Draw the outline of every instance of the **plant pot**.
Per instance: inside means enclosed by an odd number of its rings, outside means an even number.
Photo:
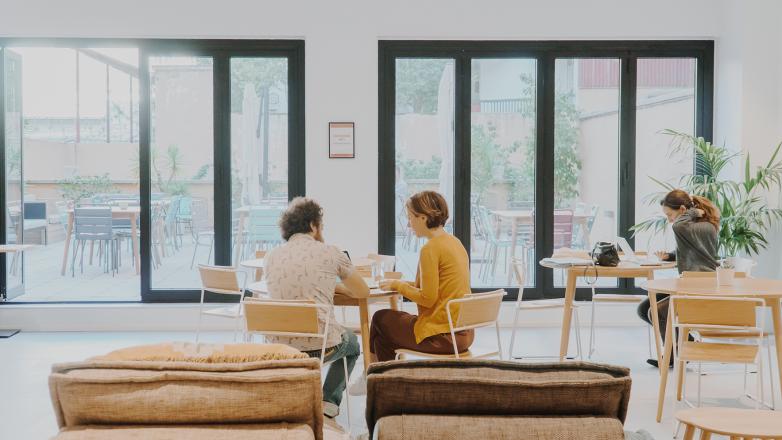
[[[732,285],[735,277],[735,269],[730,269],[718,267],[716,271],[718,285],[722,285],[727,286]]]

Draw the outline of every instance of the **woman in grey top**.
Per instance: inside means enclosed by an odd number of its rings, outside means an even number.
[[[716,270],[720,216],[719,210],[708,199],[698,196],[691,196],[683,190],[673,190],[666,195],[661,202],[662,210],[672,227],[676,241],[676,249],[673,253],[665,252],[658,252],[658,257],[664,261],[676,261],[679,273],[687,271],[712,272]],[[665,338],[665,327],[668,311],[668,300],[667,296],[658,302],[658,313],[662,337]],[[650,304],[648,299],[640,304],[638,308],[639,317],[651,325],[651,319],[649,315]],[[657,359],[650,359],[646,361],[653,366],[657,366]]]

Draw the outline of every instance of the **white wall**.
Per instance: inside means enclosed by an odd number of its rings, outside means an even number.
[[[306,38],[306,86],[307,192],[322,201],[326,209],[327,238],[361,254],[377,246],[377,39],[643,39],[716,38],[718,46],[717,85],[731,89],[718,92],[717,120],[726,127],[725,131],[756,149],[779,137],[779,81],[774,79],[755,45],[773,35],[780,14],[773,0],[746,2],[727,0],[660,0],[653,2],[629,0],[558,0],[538,1],[484,0],[377,1],[373,0],[315,1],[190,1],[186,0],[107,2],[103,0],[30,0],[6,3],[0,16],[0,31],[5,36],[279,38]],[[352,120],[356,122],[356,160],[327,160],[327,121]],[[758,107],[775,107],[775,113],[756,118],[748,112]],[[775,44],[778,64],[782,40],[778,37]],[[734,26],[735,15],[741,15],[741,24]],[[742,8],[751,3],[751,11],[745,13]],[[742,53],[751,47],[753,56]],[[723,58],[726,72],[722,78]]]
[[[769,159],[774,147],[782,140],[782,30],[779,25],[782,18],[782,3],[773,1],[748,2],[737,0],[728,0],[725,5],[724,25],[717,47],[717,74],[715,98],[715,123],[714,142],[725,144],[749,154],[753,165],[764,163]],[[756,275],[780,277],[782,273],[782,234],[777,227],[768,237],[770,247],[755,259],[760,263],[752,273]],[[766,195],[771,206],[780,206],[780,195],[778,191]],[[738,167],[729,173],[735,177],[743,176],[743,169]]]

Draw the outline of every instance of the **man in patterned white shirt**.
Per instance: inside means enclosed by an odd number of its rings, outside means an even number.
[[[299,197],[292,200],[280,220],[281,231],[285,244],[272,250],[266,255],[264,267],[269,294],[273,299],[298,300],[308,300],[332,306],[335,292],[354,297],[366,297],[369,293],[369,288],[359,273],[355,270],[346,254],[337,247],[325,244],[323,238],[323,209],[312,199]],[[338,415],[343,392],[346,387],[346,379],[341,364],[343,356],[347,361],[348,371],[351,372],[360,353],[360,347],[356,336],[352,331],[344,329],[336,320],[332,308],[328,312],[319,309],[319,318],[322,330],[329,312],[330,316],[325,357],[326,362],[335,361],[329,369],[323,387],[323,414],[332,418]],[[269,337],[267,341],[289,345],[305,352],[314,357],[320,357],[323,339],[300,337]],[[339,276],[341,283],[336,282]]]

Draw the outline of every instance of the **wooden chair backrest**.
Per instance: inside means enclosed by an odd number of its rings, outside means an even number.
[[[497,321],[503,296],[507,293],[501,289],[495,291],[483,293],[474,293],[459,299],[449,301],[448,307],[453,316],[454,310],[458,308],[458,316],[453,324],[454,328],[473,328],[485,326],[492,324]]]
[[[237,270],[232,267],[200,265],[198,267],[202,283],[202,287],[204,290],[216,293],[229,293],[238,294],[240,289]]]
[[[712,325],[736,327],[757,327],[756,308],[761,305],[762,301],[749,300],[742,298],[721,298],[717,299],[705,297],[674,297],[673,302],[674,311],[678,325],[693,327]]]
[[[318,307],[313,301],[269,300],[248,299],[244,302],[246,326],[247,332],[270,333],[293,333],[319,335]]]
[[[681,278],[716,278],[716,272],[703,272],[689,271],[685,271],[681,273]],[[737,278],[746,278],[746,272],[735,272],[734,277]]]

